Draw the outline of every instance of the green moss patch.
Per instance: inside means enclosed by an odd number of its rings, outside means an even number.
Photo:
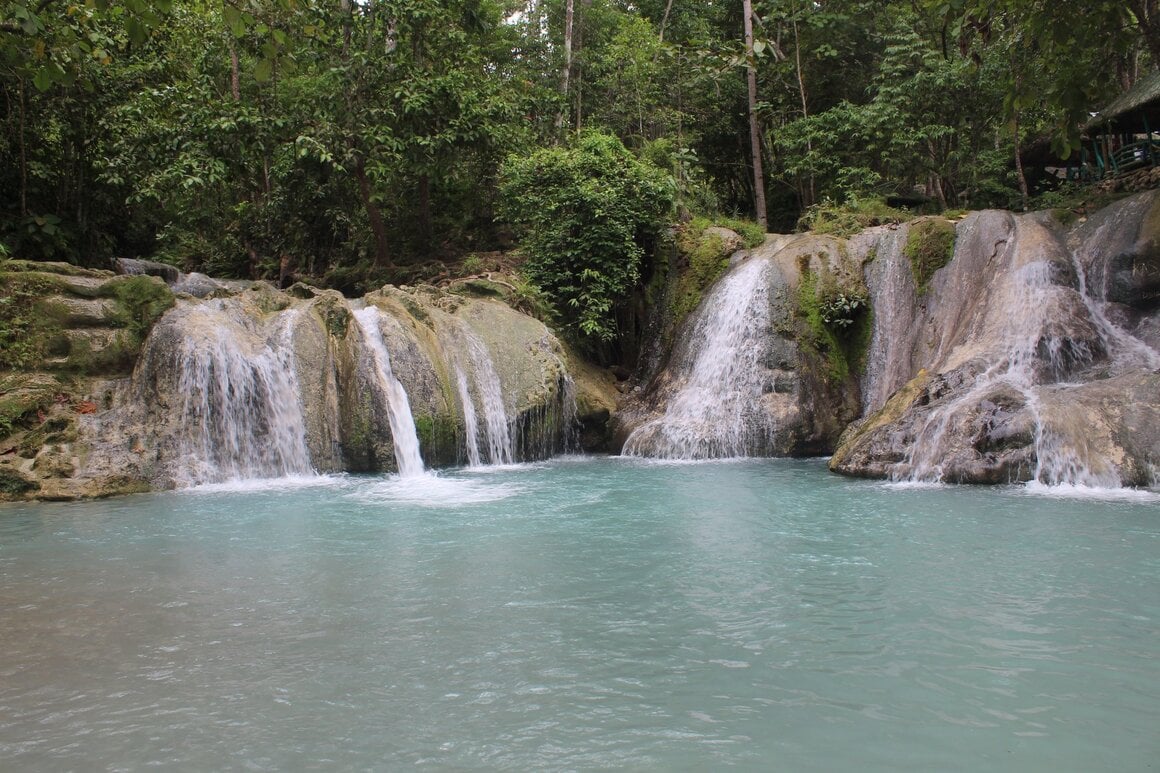
[[[38,366],[54,347],[58,347],[68,312],[61,304],[52,302],[49,296],[59,291],[61,285],[55,276],[38,273],[5,273],[0,273],[0,369],[6,368],[27,370]]]
[[[6,261],[3,265],[5,271],[18,272],[33,272],[55,274],[63,276],[95,278],[108,278],[114,275],[111,271],[85,268],[62,262],[49,262],[13,259]]]
[[[805,351],[823,359],[825,379],[833,383],[842,382],[863,370],[872,332],[872,316],[865,287],[860,282],[842,281],[827,270],[817,273],[811,271],[806,258],[802,262],[797,295],[798,341]]]
[[[918,294],[923,295],[928,291],[930,280],[935,272],[949,263],[953,257],[956,235],[955,226],[944,218],[920,220],[911,226],[903,251],[910,262]]]
[[[8,468],[0,467],[0,496],[7,498],[14,498],[21,497],[33,491],[39,490],[40,486],[37,482],[30,480],[20,473]]]
[[[455,462],[459,444],[458,440],[463,428],[458,421],[449,417],[437,416],[425,413],[414,416],[415,425],[423,457],[430,464],[451,464]]]

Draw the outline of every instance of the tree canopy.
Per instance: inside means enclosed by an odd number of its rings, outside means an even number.
[[[1048,141],[1061,158],[1076,151],[1086,117],[1160,63],[1159,0],[657,0],[0,0],[0,80],[4,97],[0,144],[0,253],[96,265],[114,256],[155,256],[187,268],[247,277],[277,277],[288,269],[333,283],[352,272],[388,277],[424,264],[509,245],[512,226],[525,225],[534,268],[565,247],[561,222],[535,225],[549,203],[537,180],[559,173],[580,191],[599,194],[574,167],[587,152],[641,179],[668,176],[677,211],[752,216],[763,197],[772,230],[791,230],[812,207],[891,195],[931,202],[936,207],[1021,206],[1044,185],[1018,163],[1023,148]],[[612,296],[636,280],[644,232],[607,217],[612,252],[589,255],[573,268],[532,272],[547,285],[571,271],[596,270]],[[599,339],[607,319],[584,299],[575,276],[556,289],[561,304],[582,304],[574,323]],[[595,222],[607,212],[577,194],[568,216]]]

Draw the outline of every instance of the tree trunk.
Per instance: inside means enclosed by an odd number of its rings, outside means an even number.
[[[1154,66],[1160,66],[1160,0],[1130,0],[1129,6],[1136,19],[1139,28],[1152,59]]]
[[[358,184],[360,198],[366,211],[371,228],[375,244],[375,265],[381,267],[392,267],[389,255],[389,245],[386,226],[381,212],[377,204],[373,201],[370,183],[365,171],[365,163],[360,159],[354,166],[353,174]]]
[[[673,0],[667,0],[667,2],[659,29],[658,42],[663,43],[664,41],[664,35],[666,26],[669,19],[673,3]]]
[[[418,228],[421,246],[424,251],[429,251],[431,247],[432,233],[432,223],[430,197],[430,176],[426,174],[420,174],[418,181],[417,189],[418,209]]]
[[[561,78],[561,92],[564,99],[564,106],[557,117],[556,124],[557,128],[562,127],[566,117],[569,113],[569,95],[572,60],[574,9],[574,0],[566,0],[564,32],[564,63]]]
[[[752,11],[752,0],[743,0],[744,26],[748,95],[748,109],[753,176],[754,196],[756,219],[763,229],[768,229],[764,184],[764,176],[761,151],[761,138],[757,112],[756,66],[753,44]]]
[[[28,179],[28,168],[26,146],[26,113],[24,80],[21,78],[18,90],[19,112],[19,144],[20,166],[20,213],[22,217],[27,217],[28,213],[27,201]]]
[[[1029,209],[1029,190],[1021,155],[1020,122],[1018,109],[1013,114],[1013,126],[1014,138],[1015,160],[1018,182],[1021,195],[1022,211],[1027,212]]]
[[[239,57],[232,31],[227,30],[228,49],[230,58],[231,86],[231,94],[234,102],[241,102],[240,85],[240,74]]]
[[[794,45],[795,49],[795,68],[802,108],[803,118],[809,118],[807,93],[805,85],[801,56],[801,47],[795,5],[793,20]],[[808,200],[803,204],[812,205],[816,200],[816,182],[815,175],[811,171],[808,183]],[[807,137],[807,153],[812,157],[812,140]]]
[[[574,129],[577,133],[581,130],[583,121],[583,70],[582,65],[576,54],[583,48],[583,8],[591,8],[592,0],[580,0],[580,6],[581,12],[576,14],[573,27],[573,67],[575,71],[575,85],[576,103]]]
[[[352,21],[353,9],[352,0],[340,0],[340,10],[342,14],[342,46],[341,55],[344,60],[349,56],[352,33]]]

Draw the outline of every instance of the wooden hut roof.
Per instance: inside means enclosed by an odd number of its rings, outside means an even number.
[[[1138,79],[1133,86],[1110,103],[1087,123],[1087,128],[1091,129],[1110,124],[1119,129],[1132,131],[1144,129],[1145,124],[1153,129],[1160,128],[1160,71],[1156,71]]]

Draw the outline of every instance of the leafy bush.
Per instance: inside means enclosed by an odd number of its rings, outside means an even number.
[[[617,331],[615,310],[639,282],[641,265],[647,244],[655,238],[673,202],[674,190],[672,179],[656,168],[635,158],[617,138],[591,131],[580,136],[571,147],[544,148],[526,157],[510,156],[504,164],[500,184],[502,215],[523,230],[523,247],[529,258],[523,268],[528,278],[545,292],[561,315],[564,332],[581,344],[597,344],[615,339]]]
[[[820,304],[820,317],[825,324],[836,328],[843,329],[847,328],[855,323],[860,315],[868,306],[868,300],[866,295],[858,292],[850,293],[839,291],[822,300]]]
[[[902,223],[912,219],[913,215],[906,211],[890,207],[881,199],[857,199],[845,204],[826,202],[809,207],[799,220],[798,226],[800,230],[808,230],[823,234],[828,234],[846,238],[870,227],[882,225]]]

